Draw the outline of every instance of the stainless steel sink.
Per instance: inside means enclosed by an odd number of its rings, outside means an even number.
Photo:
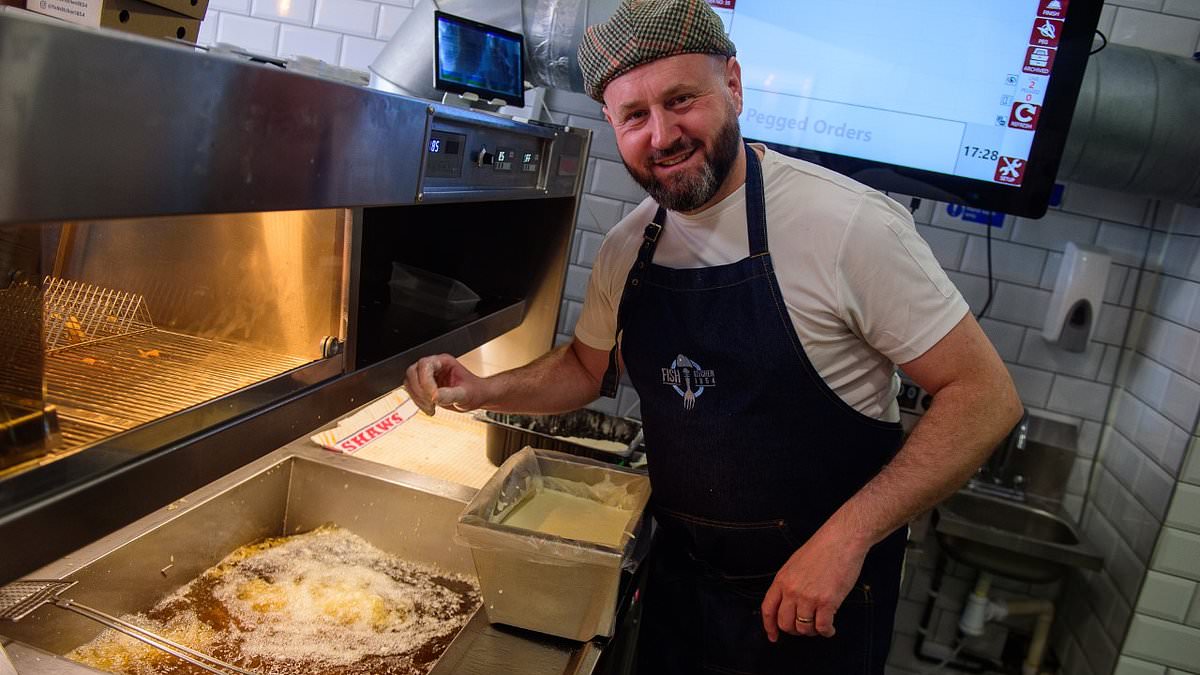
[[[1038,583],[1054,581],[1072,567],[1096,570],[1101,568],[1102,559],[1082,537],[1067,515],[1054,505],[1020,502],[962,489],[935,508],[935,530],[940,544],[952,559],[976,568],[1014,579]]]

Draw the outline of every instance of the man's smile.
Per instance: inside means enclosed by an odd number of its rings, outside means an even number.
[[[661,173],[673,173],[675,169],[689,160],[697,154],[698,148],[694,147],[682,152],[663,158],[651,161],[654,169]]]

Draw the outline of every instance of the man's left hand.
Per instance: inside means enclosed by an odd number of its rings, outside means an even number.
[[[770,641],[775,642],[780,631],[793,635],[831,637],[835,634],[834,615],[858,579],[868,550],[845,540],[829,530],[828,523],[791,556],[776,575],[761,605],[763,624]]]

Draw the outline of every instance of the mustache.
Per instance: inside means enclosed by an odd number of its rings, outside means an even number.
[[[692,151],[700,145],[691,139],[681,138],[664,150],[654,151],[649,158],[648,163],[653,164],[663,160],[683,153]]]

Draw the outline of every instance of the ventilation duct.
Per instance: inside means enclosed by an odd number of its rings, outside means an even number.
[[[1197,112],[1200,108],[1200,62],[1132,47],[1112,44],[1090,58],[1059,171],[1059,178],[1133,194],[1150,196],[1195,206],[1200,205],[1200,131],[1197,127]]]

